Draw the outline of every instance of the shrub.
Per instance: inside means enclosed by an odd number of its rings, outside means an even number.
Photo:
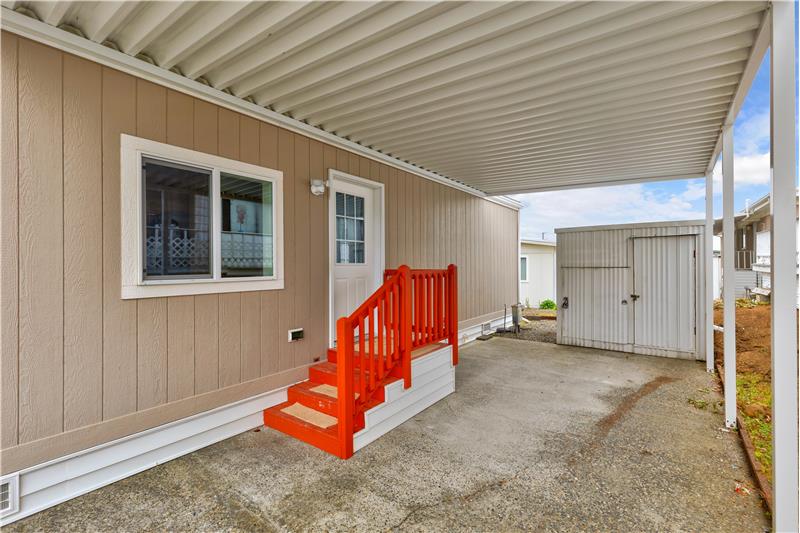
[[[548,309],[555,310],[557,307],[554,301],[549,299],[544,299],[546,300],[541,301],[539,305],[540,310],[541,309]]]

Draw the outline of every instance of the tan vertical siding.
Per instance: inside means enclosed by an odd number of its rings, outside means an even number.
[[[242,293],[241,306],[241,336],[242,340],[241,351],[241,371],[242,381],[247,381],[261,377],[261,336],[260,332],[261,322],[261,302],[260,295],[256,292]]]
[[[100,65],[65,54],[63,61],[63,84],[64,142],[63,166],[64,178],[64,369],[64,429],[69,430],[102,421],[102,319],[103,313],[102,284],[96,281],[102,277],[102,223],[101,80],[102,73]]]
[[[167,387],[167,298],[155,298],[138,302],[137,315],[137,403],[138,409],[145,409],[167,403],[168,398]]]
[[[328,284],[328,237],[327,196],[309,196],[309,284],[308,299],[309,321],[310,327],[307,332],[307,336],[309,347],[309,356],[311,360],[322,356],[328,344],[328,308],[327,304]],[[326,179],[324,160],[324,145],[318,141],[312,140],[309,146],[309,179]]]
[[[261,375],[266,376],[277,372],[279,367],[279,348],[280,344],[279,333],[280,316],[278,299],[279,291],[265,291],[260,293],[261,301]],[[278,168],[278,128],[272,125],[261,123],[259,130],[259,150],[260,164],[268,168]]]
[[[19,122],[19,352],[19,440],[24,443],[63,431],[63,231],[58,230],[63,227],[62,106],[62,55],[55,50],[23,39],[19,47],[19,115],[25,118]]]
[[[294,226],[294,241],[295,257],[293,270],[296,276],[294,301],[293,308],[295,316],[295,321],[293,327],[308,327],[310,316],[309,296],[310,270],[310,226],[309,222],[310,182],[309,166],[310,162],[309,139],[299,135],[294,135],[294,207],[293,220],[288,223]],[[294,342],[293,366],[298,366],[309,362],[320,355],[308,353],[304,346]]]
[[[102,123],[103,171],[102,198],[103,226],[103,271],[102,275],[103,303],[103,420],[109,420],[137,410],[137,301],[121,300],[120,233],[120,166],[119,141],[121,133],[136,134],[136,78],[104,67],[102,71]]]
[[[2,98],[0,102],[0,138],[2,146],[0,153],[0,236],[0,447],[8,448],[18,443],[18,376],[19,351],[18,334],[18,307],[19,303],[18,282],[18,131],[17,114],[18,94],[17,77],[18,37],[3,31],[0,46],[2,73]]]
[[[294,183],[294,134],[279,128],[278,133],[278,163],[277,168],[283,172],[284,202],[284,242],[289,243],[295,242],[294,205],[295,190]],[[285,246],[284,253],[284,270],[285,288],[278,293],[279,324],[278,333],[286,335],[288,330],[296,327],[294,301],[296,289],[295,252],[294,246]],[[278,342],[278,370],[285,370],[294,366],[295,343]]]
[[[233,293],[231,294],[220,294],[219,299],[219,348],[220,352],[219,363],[219,387],[226,387],[239,383],[241,378],[241,334],[240,330],[241,316],[241,294]]]
[[[195,394],[201,394],[215,390],[219,387],[219,295],[212,294],[195,296],[195,322],[194,326],[195,338]]]
[[[500,310],[516,293],[516,212],[398,169],[70,55],[2,33],[2,233],[0,330],[2,334],[2,424],[3,472],[7,472],[231,402],[301,379],[304,365],[325,356],[329,333],[328,196],[312,196],[309,180],[326,177],[332,167],[385,185],[386,267],[407,263],[413,267],[439,267],[455,262],[460,267],[460,319],[474,322]],[[132,300],[120,300],[120,174],[119,145],[121,132],[281,170],[284,174],[284,290]],[[287,329],[304,327],[304,342],[287,343]]]
[[[167,316],[168,344],[167,357],[168,379],[168,401],[173,401],[189,397],[194,395],[194,364],[195,360],[194,349],[194,296],[168,297],[167,306]]]

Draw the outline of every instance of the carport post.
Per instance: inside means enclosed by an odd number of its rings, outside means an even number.
[[[794,2],[772,2],[771,66],[771,159],[772,173],[771,196],[772,221],[771,236],[771,304],[772,308],[771,325],[773,453],[773,530],[779,532],[800,530],[798,476],[798,357],[796,336],[798,332],[796,313],[797,284],[796,197],[796,108],[795,31],[796,23]]]
[[[706,217],[705,228],[705,304],[705,343],[706,365],[708,372],[713,372],[714,368],[714,342],[713,319],[713,225],[714,218],[713,213],[713,177],[712,173],[708,173],[705,178],[706,183],[705,200]]]
[[[735,325],[735,282],[736,276],[734,258],[734,182],[733,153],[733,124],[728,124],[723,127],[722,136],[723,209],[723,236],[722,249],[724,332],[724,385],[725,419],[726,426],[730,428],[736,427],[736,366]]]

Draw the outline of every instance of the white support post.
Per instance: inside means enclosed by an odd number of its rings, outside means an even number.
[[[725,421],[726,427],[732,428],[736,427],[736,377],[735,314],[735,282],[736,278],[734,258],[735,258],[734,243],[735,230],[734,225],[734,182],[733,153],[733,125],[725,125],[722,134],[723,211],[722,266],[723,275],[724,349],[724,383]]]
[[[713,318],[713,280],[714,276],[713,269],[713,226],[714,222],[713,209],[713,176],[710,172],[705,178],[706,183],[705,200],[706,217],[705,228],[705,255],[704,259],[705,265],[705,351],[707,372],[714,372],[714,341]]]
[[[796,22],[794,2],[777,1],[772,3],[771,82],[771,157],[772,175],[771,198],[772,221],[771,238],[771,320],[773,456],[773,532],[800,531],[798,476],[798,360],[796,304],[797,294],[796,187],[796,91],[797,73],[795,64]]]

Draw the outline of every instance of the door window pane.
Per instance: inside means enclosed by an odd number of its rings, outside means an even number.
[[[365,264],[365,223],[364,198],[336,191],[336,264]]]
[[[207,277],[211,276],[210,235],[211,226],[210,207],[211,171],[149,158],[143,158],[143,185],[145,192],[145,208],[144,278],[180,277]]]
[[[221,277],[233,277],[274,276],[273,228],[273,206],[272,183],[259,180],[222,173],[220,177],[221,215]]]

